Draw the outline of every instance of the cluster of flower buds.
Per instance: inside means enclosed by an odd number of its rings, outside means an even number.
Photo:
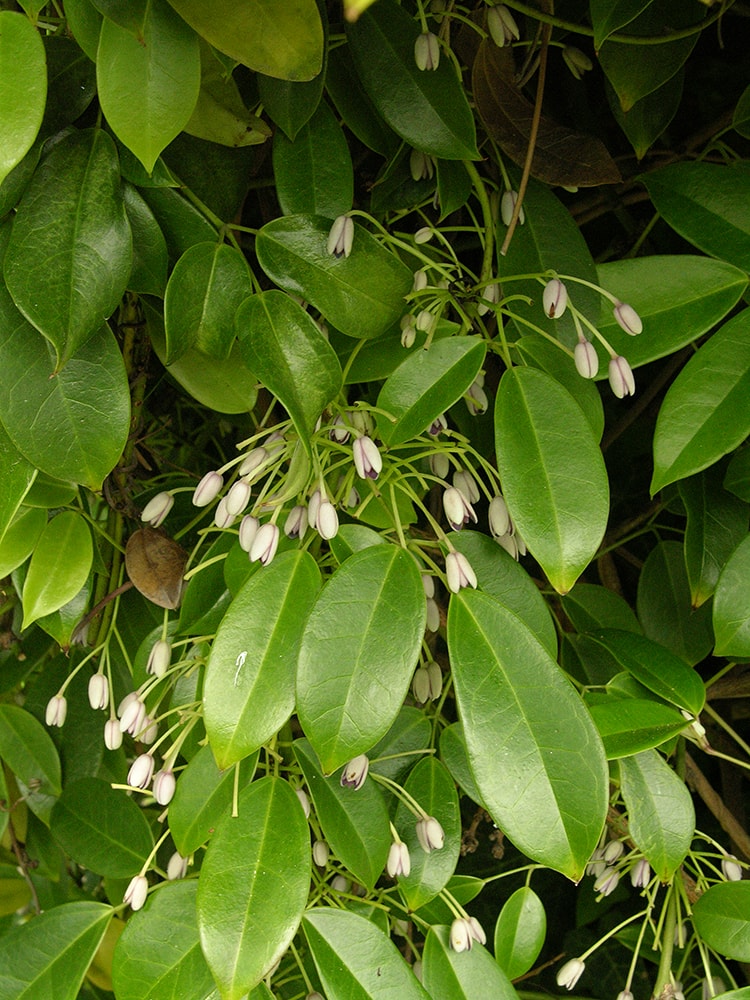
[[[147,714],[145,703],[137,692],[131,692],[123,699],[118,707],[119,725],[121,734],[128,733],[144,744],[150,744],[154,742],[158,733],[158,726],[155,720]],[[105,743],[109,746],[107,739],[107,730],[105,726]]]
[[[645,858],[632,859],[632,855],[624,858],[625,850],[624,844],[618,840],[611,840],[595,849],[586,868],[586,874],[594,877],[594,890],[601,898],[610,895],[618,886],[622,876],[629,871],[631,884],[635,888],[641,889],[647,886],[651,878],[651,867]]]
[[[486,942],[485,932],[475,917],[471,916],[455,918],[450,926],[449,943],[452,950],[458,953],[471,950],[475,941],[485,946]]]

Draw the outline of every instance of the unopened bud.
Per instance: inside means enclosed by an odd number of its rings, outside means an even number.
[[[192,502],[196,507],[204,507],[211,503],[216,497],[220,491],[223,485],[223,476],[215,471],[209,471],[202,479],[196,488],[193,495]]]
[[[327,252],[337,258],[345,257],[346,259],[350,255],[353,243],[354,233],[354,221],[347,215],[340,215],[334,222],[329,233],[327,244]]]
[[[415,61],[417,66],[421,71],[430,70],[436,70],[439,64],[440,54],[439,42],[437,36],[430,32],[426,32],[419,35],[415,41],[414,50]]]

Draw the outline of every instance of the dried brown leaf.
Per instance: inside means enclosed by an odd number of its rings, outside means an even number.
[[[181,603],[183,588],[183,577],[188,554],[178,543],[161,532],[149,527],[143,527],[132,534],[128,540],[125,553],[125,563],[128,576],[138,591],[151,602],[163,608],[176,609]]]

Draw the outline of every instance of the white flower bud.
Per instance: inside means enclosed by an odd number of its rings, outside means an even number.
[[[171,856],[168,862],[166,872],[168,880],[173,881],[181,879],[185,877],[187,871],[188,859],[182,856],[179,852],[175,851]]]
[[[721,866],[724,877],[727,881],[740,881],[742,878],[742,869],[735,856],[731,854],[726,854],[722,859]]]
[[[423,269],[419,269],[414,273],[412,290],[415,292],[421,291],[427,288],[428,284],[427,272]]]
[[[330,230],[327,242],[327,252],[339,259],[342,257],[348,258],[352,249],[354,234],[354,221],[347,215],[340,215],[335,220]]]
[[[437,700],[440,696],[442,692],[443,681],[442,672],[438,663],[431,661],[427,665],[427,670],[429,681],[429,696],[431,700]]]
[[[591,71],[593,64],[591,59],[577,47],[567,45],[563,47],[562,54],[565,63],[576,80],[580,80],[585,72]]]
[[[141,520],[155,528],[159,527],[163,522],[174,504],[174,498],[169,492],[160,492],[150,499],[146,505],[141,515]]]
[[[428,332],[434,324],[436,320],[435,315],[429,310],[423,309],[416,315],[415,322],[416,329],[422,332]]]
[[[424,815],[416,824],[416,835],[422,849],[427,853],[431,853],[432,850],[438,850],[443,848],[445,835],[442,827],[438,821],[433,817]]]
[[[114,719],[110,719],[105,723],[104,732],[104,738],[105,746],[110,750],[116,750],[120,748],[122,744],[123,735],[118,720]]]
[[[249,553],[250,562],[260,561],[263,566],[267,566],[273,559],[277,549],[280,533],[278,528],[275,524],[269,523],[265,523],[259,528],[251,546]]]
[[[443,505],[446,518],[453,530],[458,531],[470,520],[477,524],[477,517],[472,506],[466,499],[460,490],[455,487],[449,487],[443,493]]]
[[[428,598],[426,603],[427,607],[426,612],[426,629],[434,633],[438,631],[440,626],[440,612],[436,601],[432,598]]]
[[[160,805],[164,806],[170,803],[174,795],[176,788],[176,780],[174,774],[171,769],[162,769],[154,776],[153,783],[153,792],[156,802]]]
[[[245,515],[240,523],[239,532],[239,542],[240,546],[244,551],[249,553],[258,531],[259,525],[259,520],[251,515]]]
[[[447,455],[443,452],[439,452],[429,455],[429,464],[432,472],[438,479],[446,480],[450,470],[450,463]]]
[[[425,226],[416,231],[414,235],[414,240],[416,244],[424,244],[430,241],[435,233],[430,226]]]
[[[218,528],[223,529],[228,528],[233,522],[236,516],[229,511],[227,503],[227,497],[223,497],[216,506],[214,513],[214,523]]]
[[[616,889],[620,879],[620,873],[618,869],[611,867],[606,867],[604,871],[596,880],[594,884],[594,891],[604,896],[608,896]]]
[[[223,485],[223,476],[215,471],[209,471],[201,480],[194,492],[192,502],[196,507],[204,507],[211,503],[216,497],[220,491]]]
[[[324,540],[329,540],[338,534],[339,522],[335,507],[327,500],[320,503],[315,523],[316,530]]]
[[[149,654],[146,670],[147,674],[152,674],[157,677],[162,677],[166,672],[170,664],[171,654],[171,645],[167,640],[159,639],[154,644]]]
[[[154,769],[154,759],[151,754],[145,753],[138,756],[131,766],[128,775],[127,782],[130,787],[144,789],[150,784]]]
[[[599,367],[599,359],[594,345],[586,339],[582,337],[576,344],[574,350],[574,361],[578,374],[585,378],[592,379],[596,377]]]
[[[496,495],[490,502],[488,510],[488,521],[492,537],[497,539],[508,533],[510,529],[510,518],[507,506],[504,498],[500,495]]]
[[[410,172],[414,181],[427,180],[431,179],[434,175],[434,162],[432,157],[415,148],[411,150],[410,159]]]
[[[368,478],[376,480],[382,468],[382,458],[378,448],[369,436],[360,436],[353,442],[353,457],[355,468],[359,477],[363,479]]]
[[[320,840],[316,840],[313,844],[312,849],[312,857],[315,864],[321,868],[325,868],[329,860],[330,852],[328,844],[324,841]]]
[[[121,704],[120,709],[125,709],[120,712],[120,728],[122,733],[128,732],[132,735],[136,735],[142,727],[146,714],[145,703],[136,695],[130,700],[126,699]]]
[[[641,858],[636,863],[631,870],[630,875],[631,885],[635,888],[645,888],[649,883],[651,876],[651,868],[649,863],[645,858]]]
[[[350,431],[345,425],[343,417],[339,414],[333,420],[329,434],[331,440],[334,440],[339,443],[343,444],[347,442],[350,436]]]
[[[296,505],[290,512],[286,519],[284,526],[284,532],[287,537],[292,538],[303,538],[308,525],[308,517],[307,508],[302,505]]]
[[[351,788],[356,791],[362,787],[367,776],[369,768],[369,759],[365,754],[361,754],[348,762],[343,769],[340,780],[341,787]]]
[[[480,499],[480,493],[476,481],[470,472],[466,470],[457,470],[453,476],[453,486],[460,491],[463,497],[471,504],[478,502]]]
[[[543,306],[545,314],[548,318],[555,319],[559,319],[564,313],[567,307],[568,301],[568,295],[566,286],[560,279],[555,278],[546,283],[543,293]]]
[[[386,865],[386,871],[390,878],[394,878],[398,876],[408,876],[410,873],[410,856],[406,844],[399,842],[393,842],[390,848]]]
[[[476,589],[477,585],[477,578],[468,560],[461,552],[451,551],[446,558],[446,573],[448,589],[453,593],[457,593],[461,589],[469,586]]]
[[[487,14],[487,28],[493,40],[498,47],[503,47],[515,40],[519,40],[520,34],[517,24],[510,11],[503,3],[491,7]]]
[[[634,395],[635,389],[635,385],[633,373],[628,363],[624,357],[620,356],[614,356],[609,363],[609,382],[613,393],[617,398],[621,399],[629,395]]]
[[[438,38],[434,33],[428,32],[419,35],[415,41],[414,50],[415,63],[420,71],[431,70],[435,70],[438,68],[440,56],[440,50]]]
[[[452,921],[449,938],[449,943],[452,950],[458,953],[465,951],[471,950],[474,939],[471,926],[467,918],[457,918]]]
[[[335,875],[331,881],[331,886],[336,892],[348,893],[352,887],[351,881],[342,875]]]
[[[64,695],[58,694],[50,698],[46,708],[45,719],[47,726],[52,727],[63,727],[67,713],[67,701]]]
[[[225,499],[227,512],[233,516],[240,514],[246,507],[251,497],[251,488],[249,483],[243,479],[238,479],[231,487]]]
[[[630,335],[634,336],[638,335],[642,332],[643,326],[641,318],[632,306],[618,301],[613,311],[614,318],[623,330]]]
[[[502,222],[507,226],[509,226],[519,194],[514,190],[506,190],[501,199],[501,205],[500,209]],[[523,207],[521,207],[519,214],[518,220],[520,224],[524,224],[525,218]]]
[[[558,971],[556,977],[557,984],[571,990],[575,987],[585,968],[585,964],[580,958],[574,958],[565,963]]]
[[[420,665],[416,670],[413,677],[412,686],[412,692],[415,699],[419,704],[425,704],[430,698],[430,683],[429,676],[426,666]]]
[[[295,792],[303,809],[305,817],[309,819],[310,811],[310,804],[309,797],[303,788],[296,788]]]
[[[134,734],[137,739],[144,744],[149,745],[155,741],[158,734],[158,724],[155,719],[146,714],[143,721],[141,730]]]
[[[438,436],[443,432],[447,430],[447,420],[444,413],[442,413],[437,416],[428,429],[429,434],[434,437]],[[447,476],[447,470],[445,475]]]
[[[410,349],[414,345],[416,338],[416,328],[412,325],[408,325],[402,328],[401,339],[401,345],[406,349]]]
[[[88,689],[88,697],[91,708],[95,710],[107,708],[109,700],[109,687],[107,675],[96,673],[89,678]]]
[[[477,307],[477,312],[479,316],[483,316],[495,305],[500,301],[500,287],[498,283],[494,282],[485,287],[483,291]]]
[[[432,575],[423,573],[421,576],[424,593],[427,598],[433,598],[435,594],[435,583]]]
[[[126,890],[124,897],[124,902],[129,905],[133,911],[140,910],[144,905],[146,901],[148,890],[148,882],[145,876],[139,875],[132,878]]]
[[[308,523],[317,528],[317,519],[319,511],[323,498],[320,490],[316,489],[312,494],[308,502]]]
[[[477,380],[471,384],[464,397],[465,402],[469,413],[473,416],[481,415],[487,411],[488,407],[488,399],[484,390]]]
[[[611,865],[621,857],[624,851],[624,846],[621,841],[611,840],[606,845],[603,852],[602,857],[606,864]]]
[[[268,450],[264,447],[260,446],[253,449],[243,460],[239,467],[238,474],[240,478],[251,477],[256,473],[268,462],[270,457]],[[266,443],[270,443],[270,436]]]
[[[470,928],[470,932],[473,939],[482,945],[485,945],[487,940],[486,935],[479,921],[475,917],[471,916],[468,919]]]

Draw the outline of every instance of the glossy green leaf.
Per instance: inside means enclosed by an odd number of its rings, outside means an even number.
[[[28,18],[12,10],[3,10],[0,14],[0,184],[23,158],[34,143],[44,114],[47,90],[47,74],[44,47],[40,34]]]
[[[104,16],[142,39],[145,22],[149,5],[148,0],[91,0],[94,7]]]
[[[433,342],[428,349],[412,353],[386,381],[378,397],[377,408],[385,412],[378,414],[378,433],[384,443],[391,446],[402,443],[424,432],[436,418],[463,396],[477,376],[485,359],[486,343],[478,337],[453,337]]]
[[[287,949],[295,934],[307,901],[310,882],[310,855],[309,828],[299,800],[289,784],[281,778],[269,776],[253,783],[239,795],[239,816],[225,816],[209,844],[202,866],[197,899],[198,921],[202,949],[217,985],[224,1000],[239,1000],[271,970]]]
[[[115,310],[127,286],[132,264],[131,234],[121,194],[119,165],[113,140],[100,128],[70,133],[56,143],[41,162],[19,204],[5,258],[4,269],[6,285],[19,311],[55,346],[58,370],[101,329],[103,320]],[[45,295],[39,295],[39,287],[45,288]]]
[[[665,132],[677,113],[683,96],[684,84],[684,68],[680,68],[677,73],[655,90],[635,102],[627,111],[623,111],[620,101],[608,80],[606,90],[607,97],[613,116],[622,129],[634,150],[636,158],[640,161],[660,136]]]
[[[298,303],[278,290],[270,290],[246,298],[237,312],[236,322],[241,352],[246,364],[279,400],[292,418],[301,440],[311,453],[311,436],[325,406],[335,398],[342,386],[342,375],[338,358],[313,320]]]
[[[600,835],[606,813],[608,780],[604,749],[589,714],[569,681],[526,626],[493,598],[481,593],[463,591],[451,597],[447,624],[448,644],[458,705],[473,775],[493,818],[516,846],[531,858],[576,880],[580,878]]]
[[[231,807],[234,788],[237,778],[234,767],[221,771],[216,764],[211,748],[207,745],[200,748],[180,775],[173,799],[169,806],[169,827],[176,848],[184,857],[188,857],[202,845],[209,841],[220,821]],[[258,754],[252,754],[240,764],[239,788],[245,787],[252,779],[257,762]]]
[[[123,183],[123,198],[133,238],[133,260],[131,273],[128,283],[128,289],[138,294],[149,294],[163,297],[167,281],[168,253],[165,239],[151,210],[140,194],[131,184]]]
[[[308,910],[304,915],[302,926],[326,995],[330,997],[346,997],[355,1000],[379,1000],[390,995],[401,1000],[428,1000],[429,995],[421,985],[390,939],[369,920],[362,916],[348,911],[322,907]]]
[[[278,556],[269,566],[252,575],[236,596],[220,625],[210,653],[204,688],[204,703],[206,727],[213,753],[220,767],[225,768],[255,751],[275,734],[288,719],[294,709],[296,664],[306,618],[315,600],[320,584],[320,576],[315,562],[307,552],[296,550]]]
[[[191,117],[200,90],[200,54],[197,36],[173,10],[165,0],[150,0],[146,6],[141,38],[106,17],[103,22],[97,56],[97,80],[99,99],[108,122],[119,139],[137,156],[150,174],[161,152],[183,129]]]
[[[393,130],[412,146],[430,155],[450,160],[478,159],[474,121],[465,93],[449,58],[443,52],[437,69],[422,71],[416,66],[414,50],[415,42],[420,33],[419,23],[393,0],[380,0],[347,27],[347,36],[358,75],[378,112]]]
[[[335,856],[361,884],[371,891],[383,872],[392,840],[390,830],[388,812],[381,791],[374,781],[366,779],[364,785],[357,790],[340,786],[340,775],[324,777],[312,748],[307,740],[297,740],[294,744],[294,751],[313,801],[323,835]]]
[[[182,635],[209,635],[215,633],[231,602],[232,597],[226,584],[224,576],[224,558],[237,542],[237,538],[233,533],[221,532],[205,553],[199,572],[192,576],[188,582],[182,598],[178,626],[178,632]]]
[[[415,816],[402,801],[398,803],[394,823],[410,853],[411,867],[409,876],[398,876],[399,890],[410,911],[416,910],[436,896],[446,885],[456,869],[460,853],[462,827],[458,798],[453,780],[445,766],[433,756],[427,756],[418,762],[411,771],[404,786],[407,793],[417,802],[427,815],[437,818],[445,834],[444,847],[427,853],[421,848],[416,832]]]
[[[53,997],[57,1000],[76,1000],[85,974],[102,940],[112,915],[111,907],[100,902],[81,901],[55,906],[13,928],[0,939],[0,1000],[38,1000],[42,997]]]
[[[472,190],[471,179],[463,163],[449,160],[440,160],[436,162],[437,185],[437,192],[441,210],[439,220],[441,222],[451,214],[461,208],[467,202]]]
[[[699,162],[674,163],[645,175],[642,179],[656,208],[670,226],[688,241],[706,253],[728,262],[745,271],[750,270],[750,167],[741,161],[731,166]]]
[[[568,592],[594,556],[604,535],[609,512],[609,489],[604,461],[590,426],[579,406],[566,390],[545,373],[532,368],[513,368],[503,374],[496,400],[495,433],[498,464],[504,494],[514,521],[529,550],[541,565],[556,590],[561,593]]]
[[[660,746],[686,728],[687,722],[677,709],[659,702],[643,698],[625,698],[614,696],[600,695],[595,699],[587,700],[590,712],[603,743],[607,759],[611,760],[626,757]]]
[[[637,612],[646,636],[659,643],[690,664],[699,663],[713,647],[710,604],[693,610],[682,545],[674,540],[658,543],[646,559],[638,582]]]
[[[50,133],[54,134],[79,119],[90,105],[96,94],[96,67],[71,37],[60,35],[45,35],[44,40],[47,63],[48,86],[47,101],[40,137]]]
[[[307,82],[294,82],[258,74],[258,87],[259,95],[265,111],[271,119],[282,131],[290,141],[294,142],[298,132],[314,114],[321,100],[325,76],[322,68],[320,73]]]
[[[649,5],[650,0],[595,0],[590,0],[589,7],[594,33],[594,46],[597,51],[608,36],[629,24]]]
[[[0,426],[0,554],[2,550],[2,543],[8,529],[18,513],[22,503],[37,475],[37,471],[31,463],[26,460],[16,448],[1,423]],[[6,576],[8,571],[0,572],[0,576]],[[0,565],[3,561],[2,554],[0,556]]]
[[[383,335],[369,340],[363,344],[329,329],[329,340],[336,351],[345,370],[346,385],[361,382],[385,380],[408,357],[419,352],[423,348],[427,338],[427,332],[416,331],[415,342],[411,348],[404,348],[401,342],[401,333],[400,324],[395,324]],[[444,339],[459,332],[459,324],[440,318],[434,330],[432,341]]]
[[[528,573],[490,537],[481,533],[464,529],[452,536],[453,546],[467,557],[477,577],[479,589],[492,596],[520,618],[553,658],[557,655],[557,633],[549,607]]]
[[[340,564],[357,551],[379,544],[386,544],[386,541],[381,534],[364,525],[354,524],[345,524],[340,526],[338,533],[329,542],[333,554]]]
[[[65,13],[68,26],[78,44],[91,61],[95,64],[103,17],[91,0],[68,0],[65,7]]]
[[[8,527],[0,542],[0,577],[6,577],[26,560],[33,551],[39,538],[47,522],[46,511],[40,508],[22,508],[17,516]]]
[[[49,817],[54,801],[61,793],[61,770],[59,756],[54,744],[43,725],[33,716],[22,708],[9,704],[0,704],[0,757],[13,773],[22,791],[26,791],[26,804],[45,824],[49,825]]]
[[[439,746],[441,759],[450,772],[454,780],[467,796],[483,808],[486,808],[471,769],[462,724],[458,722],[445,727],[441,733]]]
[[[373,747],[369,754],[372,771],[403,784],[409,770],[414,766],[420,752],[425,752],[429,749],[432,739],[432,728],[429,720],[422,710],[409,706],[403,706],[395,721],[383,738]]]
[[[691,796],[686,786],[654,749],[620,760],[621,791],[628,811],[629,829],[631,835],[661,881],[668,882],[681,864],[690,848],[695,829],[695,814]]]
[[[602,628],[612,628],[636,632],[640,632],[641,628],[631,607],[619,594],[602,586],[578,582],[573,589],[561,599],[562,608],[578,632],[587,632]]]
[[[708,946],[722,956],[742,962],[750,961],[750,881],[718,883],[712,886],[694,903],[693,916],[696,931]],[[725,993],[723,997],[731,997],[733,993]],[[745,992],[740,989],[737,993]]]
[[[733,455],[726,470],[723,487],[747,503],[750,503],[750,447],[745,447]]]
[[[310,613],[303,636],[297,672],[297,710],[303,729],[318,756],[325,774],[329,774],[356,755],[368,751],[387,732],[397,715],[410,684],[424,632],[426,610],[420,573],[412,556],[396,546],[373,546],[351,556],[332,575]]]
[[[145,908],[131,915],[115,948],[111,975],[117,1000],[174,1000],[178,996],[184,1000],[207,1000],[215,991],[214,981],[201,950],[196,915],[196,895],[198,883],[195,879],[166,884],[150,896]]]
[[[494,949],[495,959],[510,980],[520,977],[531,969],[539,954],[544,943],[547,925],[545,908],[543,902],[530,886],[523,886],[515,891],[504,904],[497,920],[494,933]]]
[[[101,779],[91,777],[81,779],[67,786],[52,810],[51,828],[55,838],[69,855],[81,865],[103,875],[118,878],[126,878],[136,875],[144,864],[153,846],[153,838],[146,816],[133,799]]]
[[[139,186],[140,192],[151,209],[161,228],[167,244],[170,260],[175,263],[189,247],[202,242],[218,242],[218,233],[208,220],[180,193],[167,186],[149,187]]]
[[[399,142],[398,138],[384,122],[366,92],[355,70],[349,45],[333,48],[329,54],[326,78],[326,89],[339,114],[354,136],[367,147],[385,156],[390,156],[398,148]]]
[[[750,433],[750,413],[746,404],[750,391],[750,309],[746,309],[722,326],[691,358],[671,385],[660,409],[654,434],[654,472],[651,484],[652,495],[668,484],[702,471],[739,445]]]
[[[730,556],[722,571],[717,584],[713,607],[713,622],[716,639],[715,655],[743,659],[750,657],[750,595],[748,585],[750,577],[750,536],[746,536]]]
[[[399,320],[405,309],[404,297],[411,289],[413,278],[411,271],[356,222],[351,255],[338,259],[326,251],[331,220],[305,215],[278,217],[263,227],[256,238],[256,250],[260,265],[269,277],[283,289],[308,301],[322,313],[327,322],[346,335],[360,339],[378,337]]]
[[[502,968],[481,945],[476,944],[470,950],[459,953],[450,947],[450,927],[437,925],[431,927],[426,939],[423,956],[423,982],[433,1000],[474,1000],[478,997],[491,996],[500,1000],[517,1000],[517,994]]]
[[[31,559],[23,590],[24,629],[42,616],[56,611],[73,598],[83,586],[90,571],[93,559],[93,547],[90,530],[84,517],[76,511],[63,511],[51,519],[44,529],[38,540]]]
[[[201,63],[201,82],[197,101],[185,129],[188,134],[204,140],[235,148],[263,143],[271,136],[271,130],[263,120],[252,114],[246,108],[236,82],[212,48],[204,42],[200,45]]]
[[[324,100],[309,121],[299,129],[292,142],[281,132],[277,132],[273,143],[273,168],[277,194],[282,211],[286,215],[301,213],[322,216],[331,220],[351,210],[353,202],[353,167],[347,142],[338,121]]]
[[[471,876],[461,875],[454,875],[448,883],[447,890],[459,905],[465,906],[480,894],[484,886],[483,880]],[[449,924],[455,915],[442,896],[438,896],[419,910],[419,917],[431,925],[438,924]]]

